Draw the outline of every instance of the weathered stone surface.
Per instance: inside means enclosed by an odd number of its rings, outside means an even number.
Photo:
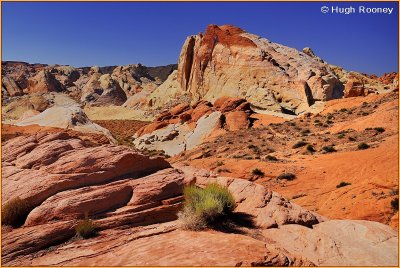
[[[23,92],[19,87],[15,81],[13,79],[6,76],[3,76],[2,79],[2,85],[5,89],[8,95],[12,97],[15,96],[19,96],[23,94]]]
[[[174,95],[191,93],[194,102],[203,99],[214,102],[220,97],[225,96],[244,98],[260,109],[278,112],[289,110],[293,113],[301,113],[316,100],[327,100],[343,96],[343,88],[337,76],[330,68],[328,64],[297,50],[274,43],[266,39],[248,33],[237,27],[229,25],[220,26],[209,25],[204,34],[188,37],[183,45],[179,59],[178,70],[175,81],[173,86],[169,81],[164,82],[174,88]]]
[[[225,118],[226,128],[229,130],[233,131],[238,130],[245,129],[249,128],[249,124],[250,124],[249,120],[249,116],[246,112],[240,111],[233,111],[226,114],[225,113]]]
[[[54,127],[69,129],[80,131],[84,133],[99,133],[103,134],[108,137],[111,142],[116,142],[109,130],[106,129],[90,121],[82,109],[78,105],[74,104],[68,104],[70,105],[61,106],[59,105],[51,107],[47,109],[41,113],[27,118],[19,121],[14,125],[21,126],[25,126],[34,125]]]
[[[39,93],[56,92],[60,92],[64,90],[65,90],[64,86],[57,80],[53,74],[46,70],[41,70],[43,71],[38,72],[35,76],[29,79],[28,78],[26,92],[31,94],[32,93]]]

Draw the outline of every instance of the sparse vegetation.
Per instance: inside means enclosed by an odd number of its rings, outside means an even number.
[[[258,153],[257,154],[261,152],[260,148],[258,146],[254,145],[249,145],[248,148],[252,150],[253,150],[254,153]]]
[[[19,227],[24,224],[26,218],[30,211],[30,207],[28,202],[18,197],[10,200],[2,207],[2,215],[1,220],[3,225],[9,225],[15,227]]]
[[[332,114],[328,114],[327,117],[328,120],[333,119],[333,115]]]
[[[291,173],[284,173],[280,174],[277,178],[277,179],[282,180],[286,180],[290,181],[295,179],[296,177],[296,175]]]
[[[346,134],[342,133],[338,135],[338,139],[342,139],[346,136],[344,135]]]
[[[95,224],[94,224],[92,220],[88,218],[88,214],[86,212],[85,214],[85,219],[79,221],[75,229],[77,236],[82,237],[80,238],[87,239],[96,236],[97,233]]]
[[[399,200],[397,196],[396,199],[395,197],[392,201],[391,199],[391,206],[394,211],[398,211],[399,207]]]
[[[220,173],[224,172],[227,173],[231,173],[231,171],[229,169],[225,168],[221,168],[217,169],[217,172]]]
[[[336,187],[337,188],[341,188],[346,186],[351,185],[351,183],[343,181],[339,183]]]
[[[296,194],[298,195],[294,195],[291,199],[297,199],[308,195],[304,194]]]
[[[216,164],[217,167],[225,165],[224,164],[224,162],[222,161],[217,161]]]
[[[274,156],[268,155],[264,158],[268,161],[278,161],[278,159]]]
[[[308,129],[304,129],[306,130],[302,130],[301,133],[304,137],[305,136],[311,133],[312,132]]]
[[[345,108],[343,108],[339,110],[341,111],[339,112],[345,112],[349,111]]]
[[[373,129],[379,133],[381,133],[385,132],[385,129],[382,127],[376,127]]]
[[[354,137],[348,137],[348,140],[351,141],[356,141],[356,138]]]
[[[230,214],[234,210],[236,203],[228,188],[215,183],[207,185],[204,189],[196,186],[186,186],[184,189],[184,208],[178,215],[184,229],[197,230],[201,230],[214,223],[219,217]]]
[[[316,151],[315,150],[314,147],[310,144],[309,145],[308,144],[306,148],[307,150],[308,151],[312,153]]]
[[[261,169],[257,168],[256,168],[252,170],[252,175],[257,176],[263,176],[265,175],[263,171]]]
[[[295,143],[292,147],[294,149],[302,147],[308,144],[307,142],[303,141],[299,141]]]
[[[336,152],[336,149],[332,146],[324,146],[322,149],[323,151],[327,153]]]
[[[364,150],[369,148],[371,147],[367,144],[363,142],[359,144],[358,145],[358,149],[360,150]]]

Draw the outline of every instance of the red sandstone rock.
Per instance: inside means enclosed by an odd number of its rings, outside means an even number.
[[[227,129],[232,131],[245,129],[249,128],[249,124],[250,124],[249,120],[249,116],[246,112],[240,111],[233,111],[225,114],[225,119],[226,127]]]

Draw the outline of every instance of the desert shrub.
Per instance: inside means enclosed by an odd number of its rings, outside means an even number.
[[[220,168],[216,170],[218,171],[216,172],[221,173],[222,172],[231,173],[231,171],[229,169],[225,168]]]
[[[278,161],[278,160],[275,156],[267,155],[266,158],[267,161]]]
[[[375,127],[374,130],[380,133],[381,133],[385,132],[385,129],[381,127]]]
[[[346,135],[342,133],[338,135],[339,140],[340,139],[343,139],[345,136]]]
[[[252,170],[252,175],[257,176],[264,176],[264,172],[260,169],[258,168],[256,168]]]
[[[325,152],[328,153],[332,152],[336,152],[336,149],[332,146],[325,146],[321,149]]]
[[[307,142],[303,141],[299,141],[295,143],[292,147],[294,149],[302,147],[308,144]]]
[[[348,137],[348,140],[351,141],[356,141],[356,138],[354,137]]]
[[[312,153],[316,151],[315,150],[314,147],[310,144],[309,145],[308,144],[306,148],[307,150],[308,151]]]
[[[298,195],[294,195],[291,199],[297,199],[308,195],[304,194],[296,194]]]
[[[350,185],[351,185],[351,183],[342,181],[343,182],[341,182],[335,187],[338,188],[344,187]]]
[[[399,207],[399,200],[397,197],[392,200],[391,201],[391,206],[393,210],[398,211]]]
[[[360,150],[364,150],[369,148],[371,147],[367,144],[363,142],[363,143],[358,144],[358,149]]]
[[[294,122],[288,122],[288,125],[292,126],[296,126],[296,123]]]
[[[361,114],[362,116],[366,116],[370,114],[367,112],[362,112]]]
[[[25,220],[31,209],[28,202],[18,197],[10,200],[6,203],[5,204],[2,208],[1,220],[3,225],[9,225],[14,227],[18,227],[24,224]]]
[[[347,112],[347,109],[346,108],[342,108],[341,110],[340,108],[340,112]]]
[[[364,129],[367,130],[365,131],[372,130],[372,128],[370,127],[368,127]]]
[[[222,161],[217,161],[216,164],[216,166],[220,167],[218,166],[223,166],[224,164],[224,162]]]
[[[290,181],[295,179],[296,177],[296,175],[291,173],[284,173],[280,174],[277,178],[277,179],[281,180],[285,179],[283,180],[288,180]]]
[[[248,148],[252,150],[253,150],[254,153],[259,153],[262,151],[255,145],[249,145]]]
[[[80,238],[87,239],[93,237],[97,234],[96,227],[92,220],[90,220],[86,214],[84,220],[79,221],[75,229],[77,236],[82,237]]]
[[[332,114],[328,114],[327,117],[328,120],[333,119],[333,115]]]
[[[306,130],[302,130],[301,133],[303,136],[310,134],[312,132],[308,129],[304,129]]]
[[[185,200],[183,210],[178,215],[182,223],[183,228],[193,230],[200,230],[205,228],[217,219],[222,216],[229,214],[234,210],[236,203],[228,188],[215,183],[207,185],[204,189],[196,186],[186,186],[183,191]]]
[[[333,121],[331,120],[326,120],[326,124],[333,124]]]

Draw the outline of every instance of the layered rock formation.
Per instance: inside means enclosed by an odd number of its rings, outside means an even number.
[[[139,149],[156,150],[164,151],[168,155],[175,155],[194,148],[203,142],[208,138],[217,136],[222,134],[227,130],[248,129],[256,119],[250,117],[253,113],[248,102],[244,99],[238,98],[220,97],[213,105],[209,102],[205,101],[200,101],[191,106],[185,103],[177,105],[169,111],[159,114],[154,121],[154,122],[138,130],[135,136],[133,144]]]
[[[64,132],[50,134],[40,133],[12,139],[3,144],[2,174],[3,204],[16,197],[26,200],[31,207],[22,228],[2,227],[2,264],[24,266],[31,265],[45,266],[50,265],[147,265],[227,265],[231,266],[270,265],[280,266],[287,265],[397,265],[397,233],[383,224],[361,221],[341,221],[329,220],[292,203],[278,194],[252,182],[235,178],[219,177],[207,171],[184,166],[172,168],[164,159],[147,157],[126,147],[109,145],[92,146]],[[182,189],[184,185],[195,184],[201,187],[213,182],[227,186],[237,202],[237,207],[228,225],[224,225],[200,232],[181,230],[177,214],[182,205]],[[73,239],[77,222],[86,212],[93,220],[99,235],[87,240]]]
[[[148,92],[145,96],[149,94],[167,79],[168,75],[176,69],[177,65],[171,65],[155,67],[147,67],[140,64],[121,66],[95,67],[87,67],[75,68],[71,66],[64,66],[54,65],[50,66],[42,64],[30,64],[22,62],[2,62],[2,90],[4,95],[10,97],[18,96],[24,94],[46,93],[53,92],[64,92],[72,97],[85,103],[93,104],[98,106],[121,105],[125,103],[128,98],[143,91]]]
[[[341,97],[343,90],[341,83],[335,73],[330,69],[329,65],[295,49],[274,43],[264,38],[248,33],[237,27],[229,25],[220,26],[209,25],[204,34],[187,37],[180,54],[176,81],[178,82],[181,94],[190,93],[194,102],[203,99],[213,102],[221,96],[240,97],[245,98],[254,106],[260,109],[281,112],[300,113],[304,111],[317,100],[327,100]],[[153,105],[161,104],[166,99],[158,98],[156,92],[151,96]]]

